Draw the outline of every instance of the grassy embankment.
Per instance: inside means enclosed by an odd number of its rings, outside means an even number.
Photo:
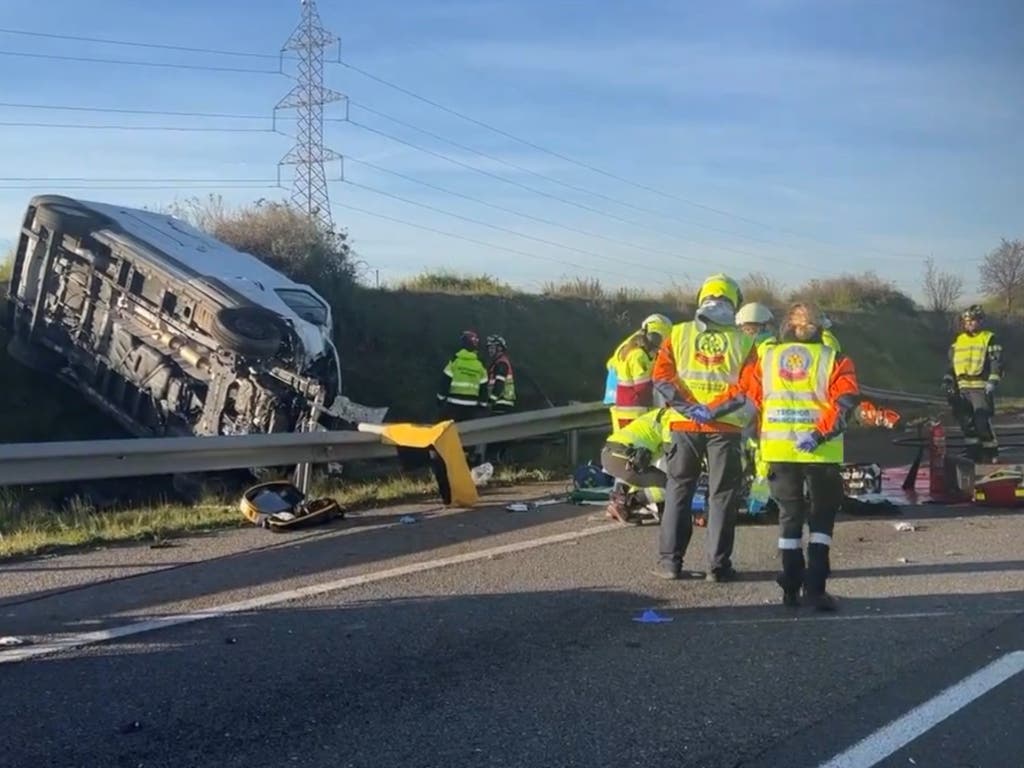
[[[357,289],[346,306],[338,307],[338,339],[344,358],[345,391],[355,400],[373,405],[390,405],[392,419],[430,420],[433,416],[434,390],[440,369],[463,328],[474,327],[483,335],[499,332],[507,338],[516,367],[523,408],[597,399],[603,389],[605,359],[613,345],[650,313],[661,310],[677,320],[692,312],[690,289],[672,289],[657,297],[632,293],[606,294],[595,283],[584,280],[549,288],[545,296],[518,293],[488,278],[439,280],[434,276],[394,290]],[[854,358],[864,385],[935,393],[950,336],[948,321],[914,310],[908,299],[884,302],[872,294],[879,286],[843,277],[824,296],[845,350]],[[55,546],[169,536],[180,532],[240,524],[235,504],[210,503],[188,508],[167,504],[98,513],[79,500],[66,501],[61,512],[24,504],[24,499],[9,492],[0,498],[0,555],[38,551]],[[23,369],[0,350],[0,372],[4,394],[0,404],[0,442],[98,438],[114,436],[109,425],[73,394],[51,380]],[[428,477],[403,475],[385,481],[356,483],[327,490],[344,505],[357,506],[433,496],[434,488]],[[495,479],[505,483],[552,475],[512,469]],[[780,296],[756,296],[780,308],[784,302]],[[1013,347],[1016,334],[1004,329],[1005,345]],[[1021,388],[1008,380],[1007,394],[1018,394]],[[556,464],[547,468],[557,473],[565,468]]]

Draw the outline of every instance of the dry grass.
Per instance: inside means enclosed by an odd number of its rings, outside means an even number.
[[[477,275],[459,273],[449,270],[442,269],[425,272],[397,283],[394,289],[413,292],[482,295],[510,295],[516,292],[509,284],[487,274]]]
[[[210,499],[194,506],[166,503],[130,509],[98,511],[80,498],[71,499],[60,511],[25,502],[16,494],[0,488],[0,559],[116,542],[158,541],[190,533],[250,526],[241,515],[235,500]],[[437,499],[437,487],[428,475],[402,475],[385,480],[341,485],[322,482],[313,488],[313,496],[329,496],[350,510],[372,508],[391,503]],[[489,485],[498,487],[550,480],[553,473],[544,470],[508,468],[496,472]]]

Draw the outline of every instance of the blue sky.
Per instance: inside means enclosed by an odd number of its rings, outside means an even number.
[[[335,219],[349,230],[360,256],[387,281],[439,265],[496,275],[526,287],[582,273],[612,285],[691,284],[709,271],[770,271],[787,284],[846,271],[875,270],[916,294],[925,255],[975,285],[978,259],[1002,238],[1024,237],[1020,200],[1024,199],[1024,6],[1013,0],[948,1],[790,0],[571,2],[464,0],[382,0],[368,4],[319,0],[324,25],[341,36],[345,61],[541,146],[634,182],[628,185],[459,119],[336,64],[326,65],[326,85],[350,96],[353,120],[507,179],[509,184],[342,122],[328,123],[326,143],[347,156],[345,184],[331,184],[332,201],[522,252],[508,253],[340,208]],[[152,207],[216,190],[235,203],[289,194],[269,185],[291,140],[270,131],[272,107],[291,87],[287,77],[263,72],[219,72],[20,57],[10,52],[275,70],[275,60],[176,52],[0,33],[0,102],[18,104],[268,115],[260,120],[111,114],[0,107],[0,122],[255,129],[248,132],[96,130],[1,126],[5,178],[255,179],[250,189],[213,181],[207,189],[94,189],[67,189],[67,194]],[[183,0],[163,6],[122,1],[7,0],[4,26],[22,30],[275,54],[299,18],[299,1]],[[0,182],[0,240],[15,237],[20,212],[31,194],[64,191],[58,181]],[[527,219],[382,173],[365,162],[534,218]],[[364,110],[364,106],[493,156],[487,160]],[[379,191],[527,235],[512,235],[383,196]],[[333,104],[326,114],[341,118],[345,107]]]

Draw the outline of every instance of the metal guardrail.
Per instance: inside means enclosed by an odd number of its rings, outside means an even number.
[[[0,486],[25,485],[67,481],[229,470],[253,467],[327,463],[392,457],[396,455],[396,447],[382,443],[377,435],[352,431],[209,437],[150,438],[13,444],[0,445]],[[515,440],[600,427],[608,424],[607,407],[600,401],[483,418],[460,423],[458,428],[463,445],[470,446]],[[945,404],[942,398],[865,387],[862,392],[869,397],[917,403]]]
[[[108,440],[12,444],[0,445],[0,486],[25,485],[66,481],[228,470],[252,467],[326,463],[392,457],[396,455],[396,447],[381,442],[380,436],[353,431],[335,431],[210,437],[137,438]],[[464,422],[458,426],[463,444],[472,446],[587,428],[607,421],[606,406],[595,403],[576,405],[490,417]]]
[[[862,394],[868,397],[900,402],[945,406],[947,401],[944,397],[936,395],[923,395],[904,392],[897,390],[892,390],[870,387],[861,387]]]

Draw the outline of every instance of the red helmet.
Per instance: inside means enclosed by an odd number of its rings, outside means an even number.
[[[464,330],[461,335],[460,342],[464,348],[474,350],[479,348],[479,336],[477,332],[473,330]]]

